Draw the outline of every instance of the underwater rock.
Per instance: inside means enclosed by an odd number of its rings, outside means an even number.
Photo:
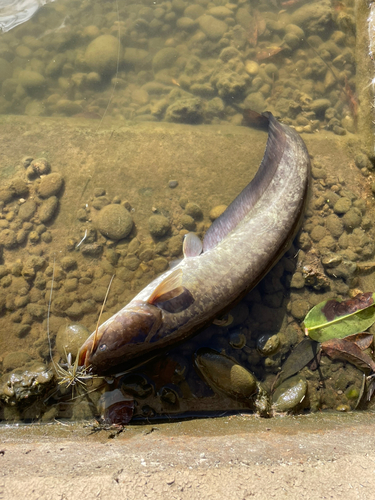
[[[42,89],[45,85],[46,81],[44,77],[39,73],[35,71],[27,70],[20,70],[18,77],[19,81],[26,90],[31,91]]]
[[[202,31],[209,39],[215,41],[222,37],[226,32],[228,30],[228,26],[225,22],[218,19],[210,15],[203,14],[205,15],[200,16],[197,20]]]
[[[326,227],[331,234],[333,238],[338,238],[343,234],[344,230],[344,225],[341,218],[340,218],[335,214],[331,214],[326,218],[325,223]]]
[[[292,23],[302,28],[310,35],[325,33],[329,25],[332,21],[332,8],[329,0],[316,1],[312,4],[306,4],[294,11],[291,15],[291,19]]]
[[[202,122],[204,111],[203,101],[199,98],[183,98],[178,100],[169,106],[166,111],[165,117],[167,121],[182,123],[189,123],[193,124]]]
[[[226,210],[227,206],[228,205],[219,205],[210,210],[209,217],[211,221],[213,221],[215,220]]]
[[[202,220],[203,216],[203,213],[200,207],[195,203],[187,203],[185,207],[185,213],[190,216],[195,220],[197,221]]]
[[[14,196],[23,197],[28,195],[29,193],[29,189],[26,183],[23,178],[19,177],[15,177],[11,182],[10,186],[10,190],[11,190]]]
[[[121,46],[119,49],[119,39],[111,35],[101,35],[89,44],[84,55],[84,60],[90,69],[97,72],[101,75],[110,75],[116,72],[118,61],[118,57],[122,58],[122,51]]]
[[[125,48],[123,58],[124,63],[128,65],[134,65],[139,64],[148,57],[149,53],[149,52],[143,49],[135,48]]]
[[[11,78],[13,70],[11,65],[6,59],[2,58],[0,58],[0,83],[9,78]]]
[[[3,371],[6,372],[19,368],[23,366],[31,361],[31,358],[29,354],[25,352],[20,351],[18,352],[12,352],[5,355],[3,361]]]
[[[57,195],[61,189],[63,185],[63,180],[62,176],[58,173],[51,173],[42,178],[40,183],[38,187],[38,191],[39,195],[43,198],[47,198],[54,195]]]
[[[149,230],[152,236],[156,238],[158,238],[162,237],[167,234],[170,229],[171,225],[168,219],[162,215],[152,215],[148,220]]]
[[[48,161],[44,158],[40,158],[33,160],[30,165],[33,169],[37,175],[46,175],[50,173],[51,169],[51,167]]]
[[[57,197],[55,196],[51,196],[41,204],[38,210],[38,214],[39,218],[42,223],[46,223],[50,221],[55,215],[56,212],[58,208],[59,203]]]
[[[176,61],[179,56],[178,51],[174,48],[170,47],[166,47],[157,52],[153,58],[152,65],[154,72],[157,72],[165,68],[171,67]]]
[[[212,349],[206,348],[201,348],[195,354],[195,363],[200,373],[204,379],[215,391],[235,399],[247,400],[257,392],[257,380],[250,372],[230,358]]]
[[[280,340],[279,336],[275,334],[276,335],[263,334],[258,338],[257,343],[257,348],[260,353],[265,357],[274,355],[278,351],[280,347]]]
[[[110,204],[100,210],[97,223],[98,228],[102,235],[116,241],[124,238],[129,235],[133,227],[133,221],[130,214],[123,206],[116,204]]]
[[[307,384],[306,380],[302,378],[297,375],[297,376],[289,378],[278,387],[273,395],[273,409],[280,412],[284,412],[291,411],[297,407],[304,399],[306,395],[307,391]]]
[[[0,232],[0,246],[2,246],[6,249],[10,249],[14,248],[17,244],[16,234],[13,230],[9,229],[5,229]]]
[[[22,221],[29,221],[34,215],[36,211],[37,207],[36,203],[34,200],[30,199],[20,206],[20,207],[18,215]]]
[[[344,214],[349,211],[352,205],[352,203],[350,199],[346,197],[341,197],[335,204],[333,208],[335,213],[340,215]]]
[[[66,355],[71,354],[74,360],[81,346],[87,339],[91,332],[84,326],[78,323],[68,325],[64,325],[60,327],[56,336],[56,348],[58,352],[62,359],[66,360]]]
[[[195,231],[196,227],[196,224],[194,220],[190,215],[184,214],[180,217],[180,222],[184,229],[188,230],[189,231]]]
[[[13,406],[23,406],[33,402],[34,397],[41,395],[46,392],[53,379],[53,374],[43,363],[37,362],[31,362],[26,364],[23,368],[18,368],[10,372],[3,375],[0,379],[0,398],[5,404]]]

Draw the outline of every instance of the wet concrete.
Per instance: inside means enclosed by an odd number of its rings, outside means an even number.
[[[113,431],[94,432],[92,428],[79,425],[56,424],[1,428],[0,473],[0,497],[4,499],[25,498],[32,499],[121,498],[133,499],[146,498],[178,498],[245,499],[254,498],[321,499],[325,498],[372,499],[375,485],[375,438],[374,433],[375,415],[371,413],[326,414],[270,419],[242,416],[126,428],[120,435]]]

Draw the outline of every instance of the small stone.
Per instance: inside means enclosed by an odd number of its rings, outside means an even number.
[[[30,199],[20,206],[18,216],[19,214],[20,219],[24,221],[29,221],[34,215],[36,211],[37,207],[36,203],[34,200]]]
[[[62,176],[58,173],[52,173],[42,178],[38,188],[39,195],[43,198],[49,198],[50,196],[57,195],[61,189],[63,185],[63,180]]]
[[[25,181],[25,180],[20,177],[15,177],[12,181],[10,185],[10,188],[15,196],[20,196],[25,197],[29,194],[29,189]]]
[[[307,391],[307,384],[306,380],[302,379],[298,376],[290,378],[284,382],[278,387],[273,395],[273,408],[277,411],[285,412],[286,411],[291,411],[299,404],[303,401],[306,395]]]
[[[171,225],[168,219],[162,215],[153,215],[149,218],[148,222],[149,226],[149,230],[152,236],[156,238],[161,238],[159,237],[165,236],[170,229]]]
[[[258,338],[257,343],[257,349],[262,355],[266,357],[274,355],[278,351],[280,347],[280,339],[278,335],[263,334]]]
[[[11,249],[15,247],[17,245],[16,234],[13,230],[7,229],[5,229],[0,232],[0,246],[2,245],[7,249]]]
[[[97,243],[91,243],[89,244],[82,244],[80,248],[83,255],[87,257],[98,257],[102,254],[103,250],[103,246],[101,244]]]
[[[209,216],[211,220],[212,221],[216,220],[226,209],[228,207],[225,205],[219,205],[210,210]]]
[[[156,273],[160,273],[168,269],[169,265],[168,260],[162,257],[158,257],[154,259],[153,263],[153,267]]]
[[[184,228],[185,229],[189,231],[195,231],[196,227],[196,225],[195,221],[190,215],[184,214],[180,217],[180,222],[181,224]]]
[[[118,58],[122,56],[122,50],[121,45],[119,48],[119,38],[108,34],[106,35],[102,35],[93,40],[87,47],[84,57],[85,62],[90,68],[92,70],[102,75],[110,75],[115,73],[118,63]]]
[[[197,19],[199,24],[200,28],[207,37],[211,40],[215,41],[222,37],[226,32],[228,30],[228,26],[225,22],[218,19],[210,15],[203,15]]]
[[[203,213],[201,209],[197,204],[193,203],[187,203],[187,205],[185,207],[185,213],[190,216],[195,220],[198,221],[202,219],[203,217]]]
[[[41,176],[42,175],[46,175],[50,173],[51,169],[51,167],[48,161],[44,158],[38,158],[40,159],[36,159],[31,162],[31,166],[37,175]]]
[[[301,299],[297,299],[292,302],[291,309],[291,314],[297,319],[304,319],[306,315],[310,308],[310,307],[309,303],[305,300]]]
[[[40,206],[38,210],[38,214],[39,218],[42,223],[46,223],[50,221],[55,215],[58,208],[59,202],[56,196],[51,196],[43,202]]]
[[[127,210],[123,206],[116,204],[110,204],[101,209],[98,218],[98,228],[102,235],[116,241],[124,238],[129,235],[133,227],[133,221],[131,216]]]
[[[78,323],[74,323],[76,324],[64,325],[60,327],[56,336],[56,348],[61,357],[65,360],[67,354],[71,353],[74,360],[81,346],[87,339],[90,334],[89,330],[84,326]]]
[[[341,197],[335,204],[333,208],[335,213],[340,215],[345,213],[348,212],[352,205],[352,203],[350,199],[346,197]]]
[[[170,180],[168,184],[169,188],[173,189],[177,187],[178,185],[178,181],[176,180]]]
[[[315,112],[316,115],[324,114],[326,110],[330,107],[331,107],[331,103],[328,99],[322,98],[321,99],[317,99],[311,102],[310,105],[310,109]]]
[[[297,271],[297,272],[294,273],[290,284],[291,288],[293,288],[300,289],[304,287],[305,283],[305,279],[302,273]]]
[[[359,227],[361,223],[362,219],[362,215],[360,210],[358,208],[352,207],[345,213],[342,219],[345,227],[346,229],[351,231],[355,228]]]
[[[179,56],[178,51],[174,48],[170,47],[166,47],[157,52],[154,57],[152,63],[153,68],[154,72],[158,72],[162,69],[171,67],[176,61]]]

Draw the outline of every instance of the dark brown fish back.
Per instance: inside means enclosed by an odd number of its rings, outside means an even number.
[[[203,242],[203,253],[213,248],[230,233],[255,205],[270,183],[274,176],[279,164],[285,149],[286,137],[283,127],[274,117],[271,113],[263,113],[263,118],[259,118],[259,124],[267,120],[269,133],[265,153],[259,168],[254,178],[243,190],[228,207],[219,218],[215,220],[206,233]]]
[[[332,320],[341,316],[346,315],[352,314],[359,310],[364,309],[368,307],[374,303],[372,296],[372,292],[365,293],[356,295],[353,299],[346,300],[348,301],[338,302],[335,300],[329,300],[326,304],[322,309],[322,313],[324,314],[328,321],[332,321]]]

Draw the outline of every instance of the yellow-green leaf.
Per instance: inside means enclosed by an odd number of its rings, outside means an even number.
[[[322,302],[309,311],[305,318],[303,325],[305,329],[305,333],[312,339],[321,342],[336,338],[341,338],[367,330],[375,321],[375,294],[368,292],[369,293],[359,294],[355,297],[346,301],[340,301],[333,299]]]

